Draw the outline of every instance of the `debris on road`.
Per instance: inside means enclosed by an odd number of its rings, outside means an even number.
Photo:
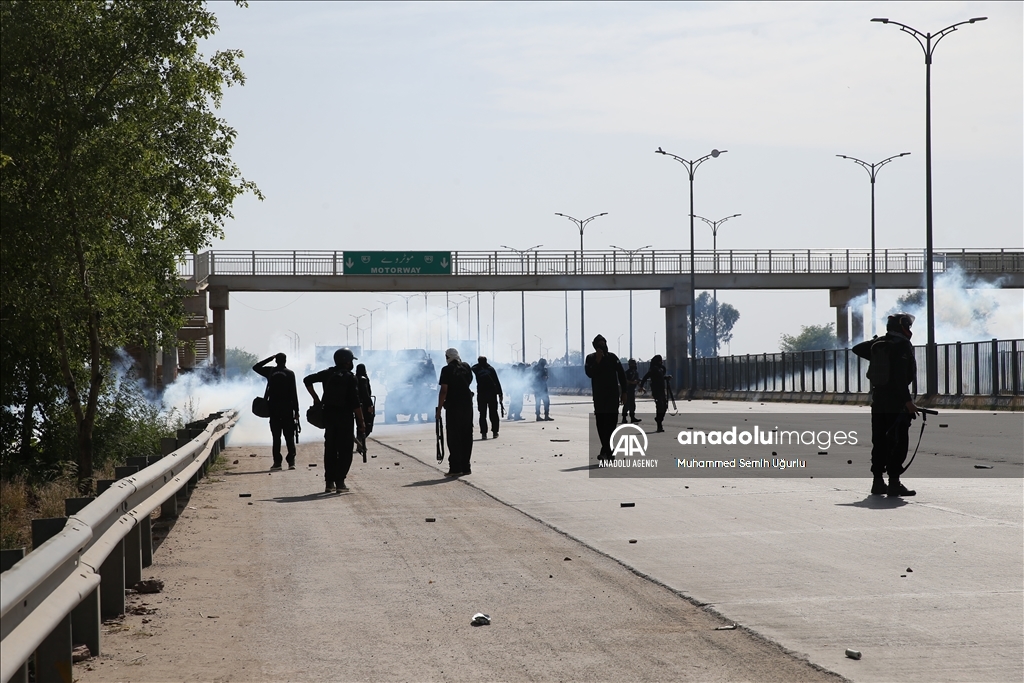
[[[913,570],[909,567],[905,570],[909,573],[913,573]]]
[[[572,558],[568,557],[565,557],[563,561],[572,561]]]
[[[251,497],[252,494],[250,493],[240,493],[239,496],[241,498],[246,498]]]
[[[976,469],[993,469],[993,466],[989,465],[974,465],[975,470]]]
[[[253,454],[249,454],[249,457],[257,457],[257,454],[255,453],[251,453]]]
[[[72,651],[72,661],[76,663],[90,659],[92,656],[91,652],[88,646],[84,644],[80,644],[75,646]]]
[[[239,460],[237,459],[235,459],[232,464],[239,464]]]
[[[631,544],[635,544],[638,542],[637,539],[629,539],[628,543],[629,542]]]
[[[717,631],[736,630],[739,626],[735,623],[725,626],[716,627],[715,630]]]
[[[844,654],[849,658],[856,660],[860,660],[862,656],[861,652],[853,649],[847,648]]]
[[[436,518],[429,517],[424,519],[427,522],[435,522],[436,520]]]
[[[308,467],[313,468],[317,467],[317,464],[315,463],[309,463]]]
[[[492,622],[488,614],[478,613],[473,616],[472,625],[475,626],[489,625]]]
[[[551,442],[568,442],[571,440],[567,439],[550,439]]]
[[[631,502],[622,502],[621,504],[620,502],[620,507],[624,508],[628,508],[635,507],[635,503]]]
[[[164,582],[159,579],[147,579],[135,583],[133,586],[134,590],[141,594],[150,594],[163,592]]]

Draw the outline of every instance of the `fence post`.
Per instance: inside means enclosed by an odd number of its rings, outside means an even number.
[[[948,395],[952,393],[950,386],[950,345],[948,344],[943,345],[944,356],[943,360],[944,364],[944,393]]]
[[[992,358],[991,362],[992,376],[992,395],[996,397],[999,393],[999,370],[998,343],[997,339],[992,339],[991,344],[991,352]]]
[[[801,350],[800,355],[801,366],[800,369],[800,391],[805,393],[806,387],[805,379],[806,359],[806,352]],[[812,379],[813,381],[813,374]]]
[[[1013,395],[1020,395],[1020,365],[1017,348],[1017,340],[1011,340],[1011,386]]]
[[[140,524],[135,523],[123,539],[124,557],[124,588],[130,587],[142,579],[142,545]],[[115,468],[115,476],[119,479],[132,476],[138,472],[138,465],[127,465]]]
[[[974,395],[981,395],[980,370],[980,342],[973,342],[974,358],[974,378],[975,380]]]
[[[0,551],[0,573],[7,571],[25,556],[25,548],[18,548],[16,549],[7,549]],[[10,680],[10,683],[28,683],[28,666],[25,661]]]
[[[72,652],[73,647],[72,638],[71,615],[69,614],[62,618],[36,649],[34,658],[35,668],[35,681],[42,683],[53,681],[71,681],[73,669]],[[59,518],[35,519],[31,521],[33,548],[37,548],[64,528],[67,517]]]
[[[100,656],[101,621],[99,588],[97,587],[78,605],[71,611],[71,629],[73,643],[85,643],[88,647],[92,657]],[[69,517],[78,513],[95,499],[94,498],[77,498],[65,499],[65,514]]]
[[[956,370],[956,396],[963,396],[963,384],[962,380],[963,376],[962,369],[962,343],[958,341],[956,344],[955,358]]]
[[[844,351],[844,393],[849,395],[849,353],[850,349],[846,348]]]

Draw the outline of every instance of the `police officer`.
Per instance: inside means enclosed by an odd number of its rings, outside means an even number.
[[[508,413],[508,421],[518,421],[523,419],[521,415],[523,404],[523,400],[525,389],[523,385],[524,381],[524,365],[517,363],[513,363],[510,369],[511,379],[511,386],[510,401]]]
[[[649,370],[640,381],[639,386],[644,389],[646,382],[650,379],[652,396],[655,400],[656,410],[656,432],[664,432],[663,421],[668,407],[667,385],[671,378],[666,373],[667,371],[661,354],[654,356],[651,360]]]
[[[351,466],[354,443],[353,415],[361,433],[365,433],[366,427],[359,399],[356,380],[352,372],[354,356],[350,349],[342,348],[334,352],[335,366],[307,376],[303,380],[306,388],[314,400],[314,405],[322,405],[325,424],[324,460],[326,493],[349,491],[344,481]],[[313,387],[315,383],[323,384],[323,397],[322,401]]]
[[[605,338],[601,335],[597,335],[592,342],[595,352],[588,355],[585,360],[585,373],[592,381],[592,394],[596,426],[601,446],[599,460],[614,460],[610,444],[610,437],[616,426],[620,404],[624,401],[627,388],[625,376],[621,363],[615,354],[610,353]]]
[[[540,358],[537,363],[533,368],[533,378],[535,402],[536,421],[554,421],[550,416],[550,399],[548,389],[548,383],[549,373],[546,359]],[[542,402],[544,409],[544,418],[541,417],[541,406]]]
[[[916,379],[917,368],[911,330],[915,316],[901,312],[888,316],[885,336],[860,343],[853,348],[854,353],[870,360],[869,375],[872,385],[871,398],[872,450],[871,456],[873,480],[871,491],[873,495],[913,496],[917,491],[907,489],[900,481],[909,446],[909,428],[918,411],[908,386]],[[888,485],[882,476],[887,472],[889,476]]]
[[[628,363],[628,367],[625,373],[627,388],[622,408],[622,424],[627,424],[627,416],[632,423],[638,423],[643,420],[636,417],[635,413],[636,407],[636,390],[640,382],[636,359],[629,359]]]
[[[499,431],[499,420],[498,405],[503,399],[503,390],[496,371],[488,362],[486,356],[479,356],[477,364],[471,367],[476,378],[477,392],[477,406],[479,413],[479,424],[482,440],[487,440],[488,424],[487,419],[489,414],[493,436],[497,439]]]
[[[286,367],[286,354],[278,353],[255,364],[252,369],[268,380],[267,397],[270,407],[270,415],[269,419],[272,438],[273,470],[282,470],[281,437],[283,431],[287,452],[287,462],[290,470],[295,469],[296,448],[295,443],[296,424],[299,418],[299,409],[294,372]],[[275,367],[266,367],[271,360],[277,361]]]
[[[447,415],[447,441],[449,452],[449,470],[444,476],[453,477],[471,474],[471,458],[473,443],[473,392],[469,389],[474,376],[471,367],[461,359],[456,348],[449,348],[445,354],[447,364],[441,371],[438,382],[439,390],[436,417],[440,417],[443,407]]]
[[[366,439],[372,432],[375,414],[375,408],[373,400],[372,387],[364,364],[357,364],[355,373],[359,402],[363,413],[366,432],[357,432],[357,450],[362,454],[363,462],[367,462]]]

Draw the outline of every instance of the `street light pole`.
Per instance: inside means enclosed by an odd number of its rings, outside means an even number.
[[[930,74],[934,49],[944,36],[955,31],[960,26],[986,20],[988,17],[977,17],[948,26],[935,34],[922,32],[904,24],[884,18],[873,18],[872,22],[895,25],[902,31],[911,35],[920,45],[924,53],[926,69],[926,142],[925,146],[926,152],[926,293],[927,315],[926,376],[926,396],[936,395],[938,388],[938,370],[934,315],[933,226],[932,201],[931,158]]]
[[[606,211],[589,217],[585,219],[578,219],[568,215],[556,212],[555,215],[565,217],[577,225],[580,236],[580,275],[584,275],[584,231],[587,224],[598,217],[608,215]],[[581,328],[580,332],[581,338],[581,358],[586,357],[584,352],[585,346],[584,315],[584,290],[581,289]]]
[[[633,290],[629,289],[629,357],[633,359]],[[622,251],[628,254],[630,266],[630,275],[632,272],[633,256],[637,253],[652,246],[650,245],[631,250],[613,245],[609,245],[614,249]]]
[[[854,157],[839,154],[835,156],[853,161],[865,169],[869,175],[871,187],[871,263],[870,267],[871,283],[871,336],[876,334],[876,259],[875,204],[875,182],[878,171],[885,165],[893,160],[910,154],[910,152],[904,152],[887,158],[877,163],[869,163]]]
[[[718,274],[717,247],[717,231],[722,224],[732,218],[741,216],[741,214],[735,214],[721,219],[717,221],[713,221],[701,216],[697,216],[711,227],[713,232],[713,248],[714,272]],[[717,288],[713,288],[713,353],[716,358],[718,355],[717,302]]]
[[[385,302],[381,300],[377,300],[385,307],[386,337],[386,351],[390,351],[390,343],[389,320],[389,306],[397,302],[393,301],[389,302]]]
[[[522,362],[525,362],[526,345],[525,338],[525,292],[521,290],[521,336]],[[528,263],[524,263],[524,255],[536,250],[543,246],[542,243],[529,248],[521,250],[500,244],[501,248],[508,249],[518,254],[520,258],[522,274],[526,274]],[[525,258],[528,259],[528,254]]]
[[[338,323],[346,328],[346,346],[350,346],[349,330],[354,323]]]
[[[405,348],[412,348],[409,340],[409,321],[410,317],[409,312],[409,301],[416,296],[419,296],[416,294],[408,295],[398,294],[398,296],[404,299],[406,304],[406,321]]]
[[[689,179],[690,217],[690,275],[691,295],[690,316],[691,326],[690,367],[687,379],[687,388],[691,395],[693,391],[693,381],[696,375],[696,361],[695,268],[694,233],[694,177],[696,169],[709,158],[715,158],[728,151],[714,149],[708,154],[691,161],[670,153],[666,152],[659,147],[655,153],[670,157],[681,163],[687,170]],[[670,351],[666,350],[666,354]]]
[[[355,319],[355,325],[357,334],[356,335],[356,345],[360,347],[359,334],[360,330],[359,323],[360,319],[367,314],[363,314],[358,316],[351,314],[349,315]]]
[[[374,309],[370,309],[363,307],[363,310],[367,311],[370,317],[370,327],[369,325],[370,339],[367,351],[368,350],[372,350],[373,335],[372,328],[373,313],[379,311],[379,308]]]

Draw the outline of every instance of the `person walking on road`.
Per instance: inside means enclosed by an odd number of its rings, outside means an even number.
[[[871,467],[873,478],[871,495],[887,494],[891,497],[916,495],[916,491],[907,489],[900,481],[909,447],[909,428],[918,411],[909,388],[918,374],[914,349],[911,343],[914,316],[901,312],[888,316],[885,336],[868,340],[853,347],[854,353],[870,361],[868,377],[871,382],[871,414],[872,436]],[[888,485],[882,476],[887,472],[889,476]]]
[[[524,383],[524,365],[517,363],[513,363],[510,368],[510,400],[508,412],[508,421],[519,421],[523,419],[521,415],[525,390]]]
[[[375,408],[371,384],[364,364],[357,364],[355,374],[359,401],[363,414],[366,431],[357,433],[357,448],[361,454],[364,462],[366,462],[367,453],[366,446],[366,439],[373,430],[375,412]]]
[[[489,415],[493,437],[497,439],[499,431],[499,415],[498,408],[499,402],[503,401],[503,390],[496,371],[488,362],[486,356],[479,356],[477,364],[471,367],[476,378],[477,394],[477,406],[479,413],[479,424],[482,440],[486,440],[488,431],[488,415]]]
[[[632,423],[637,423],[642,422],[642,419],[636,418],[636,392],[640,379],[637,367],[637,363],[635,359],[629,359],[628,363],[628,367],[625,372],[627,388],[622,408],[622,424],[627,424],[627,416]]]
[[[616,355],[609,352],[605,338],[599,334],[593,340],[594,353],[589,354],[585,361],[585,374],[591,378],[594,409],[596,426],[601,446],[599,460],[614,460],[610,444],[610,437],[616,427],[620,404],[624,402],[627,389],[625,375],[620,362]]]
[[[354,443],[353,416],[361,433],[365,433],[366,427],[358,394],[357,383],[352,371],[354,356],[350,349],[342,348],[334,352],[335,366],[307,376],[303,380],[304,384],[314,401],[314,406],[322,406],[325,425],[324,446],[325,493],[348,491],[345,480],[351,466]],[[313,386],[316,382],[323,385],[323,400],[318,396]]]
[[[639,385],[642,391],[647,381],[650,380],[652,397],[655,399],[656,411],[655,417],[657,433],[664,432],[663,422],[668,406],[667,386],[671,378],[667,373],[661,354],[654,356],[651,360],[649,370],[640,381]]]
[[[439,381],[438,403],[436,410],[436,417],[440,418],[442,407],[447,414],[447,441],[449,452],[449,470],[444,476],[452,477],[471,474],[471,458],[473,443],[473,393],[470,388],[473,377],[473,372],[470,366],[461,360],[458,351],[454,348],[449,348],[445,353],[447,364],[441,371]]]
[[[537,363],[533,368],[536,421],[554,421],[550,416],[550,399],[548,389],[548,383],[549,373],[546,359],[540,358]],[[541,406],[543,402],[544,418],[541,417]]]
[[[267,397],[270,407],[269,423],[272,436],[273,471],[282,469],[281,437],[283,432],[286,445],[288,469],[295,469],[296,450],[295,441],[296,428],[299,418],[299,406],[294,372],[286,367],[286,354],[278,353],[255,364],[252,369],[268,380]],[[274,367],[266,367],[273,360],[277,362]]]

